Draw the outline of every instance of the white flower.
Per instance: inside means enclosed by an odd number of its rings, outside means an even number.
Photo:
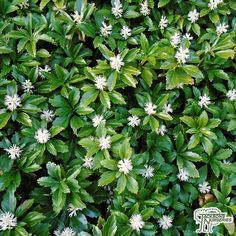
[[[193,35],[192,37],[190,33],[185,33],[185,35],[183,37],[190,41],[193,40]]]
[[[172,46],[175,48],[180,44],[181,40],[181,34],[177,32],[175,32],[173,36],[172,34],[170,41]]]
[[[130,159],[126,158],[127,159],[119,160],[118,164],[119,172],[121,173],[128,174],[133,168],[132,163]]]
[[[51,136],[49,131],[47,129],[43,128],[39,128],[35,133],[35,134],[34,138],[36,139],[38,143],[43,144],[48,142],[50,138],[50,136]]]
[[[184,169],[179,169],[179,174],[177,176],[178,180],[179,178],[180,180],[186,182],[184,181],[188,181],[189,177],[189,173]]]
[[[19,5],[21,9],[27,9],[29,6],[28,0],[27,0],[23,1],[24,2],[17,4]]]
[[[223,0],[210,0],[208,4],[208,7],[212,10],[217,8],[219,4],[223,2]]]
[[[54,231],[54,235],[57,236],[76,236],[76,232],[71,228],[69,227],[67,227],[62,230],[63,231],[58,230]]]
[[[233,89],[228,91],[226,96],[228,97],[230,101],[232,101],[236,100],[236,89]]]
[[[207,108],[210,103],[211,105],[210,97],[205,94],[204,95],[199,97],[198,105],[202,108],[204,107]]]
[[[128,39],[129,36],[131,36],[131,29],[127,26],[123,26],[121,30],[121,34],[124,39]]]
[[[14,216],[15,215],[9,212],[4,212],[6,213],[1,213],[0,216],[0,229],[1,231],[10,230],[14,228],[15,226],[16,228],[17,222],[17,218]]]
[[[78,13],[78,11],[74,11],[74,14],[71,14],[71,18],[72,17],[74,22],[80,24],[82,21],[83,16]]]
[[[184,84],[182,83],[178,83],[176,87],[180,89],[183,89]]]
[[[95,85],[97,89],[102,90],[106,87],[107,83],[106,78],[103,76],[99,75],[95,77],[94,78]]]
[[[55,115],[53,111],[51,110],[45,110],[41,113],[40,117],[42,120],[46,120],[47,122],[51,122],[53,119]]]
[[[99,145],[102,151],[104,149],[109,149],[111,146],[111,136],[104,136],[100,138],[99,138],[98,142],[99,140]]]
[[[124,63],[122,58],[119,53],[118,55],[110,58],[110,65],[112,69],[114,69],[119,72],[121,67],[122,65],[123,67]]]
[[[116,18],[120,18],[122,16],[123,10],[122,5],[120,1],[121,0],[115,0],[114,5],[112,8],[112,12],[113,14]]]
[[[177,58],[178,63],[180,63],[185,64],[187,59],[189,58],[189,50],[188,48],[184,48],[181,46],[178,50],[175,55],[176,60]]]
[[[40,67],[39,68],[38,72],[41,77],[44,78],[44,76],[42,72],[50,72],[51,71],[51,67],[50,67],[47,65],[45,65],[44,68]]]
[[[148,179],[149,178],[153,177],[154,175],[154,168],[153,167],[149,165],[145,165],[145,169],[143,173],[142,172],[142,176]]]
[[[160,29],[164,29],[165,28],[168,26],[168,21],[166,17],[167,16],[161,16],[161,18],[159,24]]]
[[[232,163],[228,160],[223,160],[223,162],[222,163],[226,165],[230,165]]]
[[[129,123],[128,124],[129,126],[134,127],[139,125],[141,121],[138,117],[139,116],[132,115],[134,116],[129,116],[128,119]]]
[[[163,108],[163,112],[166,113],[172,113],[173,111],[171,104],[164,104]]]
[[[68,206],[67,210],[69,213],[69,217],[72,217],[77,215],[77,211],[82,209],[80,208],[74,207],[74,205],[70,203]]]
[[[88,169],[92,169],[93,167],[93,158],[91,157],[85,157],[84,160],[83,166]]]
[[[54,5],[52,9],[57,12],[56,13],[56,14],[61,13],[65,12],[63,11],[66,10],[66,6],[64,5],[60,5],[62,4],[58,5]]]
[[[199,11],[198,13],[196,9],[193,10],[188,13],[188,18],[191,23],[195,23],[199,18]]]
[[[157,131],[157,134],[161,134],[159,135],[164,136],[167,131],[166,126],[165,125],[161,125]]]
[[[101,36],[108,37],[112,32],[112,25],[110,25],[106,24],[103,20],[102,25],[100,28],[100,30]]]
[[[230,26],[224,23],[221,24],[219,24],[216,29],[216,32],[219,37],[221,34],[222,34],[227,32],[227,28]]]
[[[147,0],[146,0],[141,3],[140,4],[140,13],[145,16],[149,15],[150,13],[150,9],[148,8],[148,4]]]
[[[9,154],[9,158],[13,160],[14,160],[20,157],[20,155],[22,151],[20,147],[14,144],[9,148],[5,149],[5,151]]]
[[[94,127],[100,126],[98,125],[102,122],[105,122],[105,120],[103,116],[104,115],[95,115],[92,120],[93,126]]]
[[[29,80],[25,80],[22,84],[22,89],[23,89],[25,93],[32,93],[32,91],[34,88],[34,86],[33,86],[31,81]]]
[[[159,225],[161,228],[166,230],[167,229],[171,228],[172,226],[172,220],[173,222],[172,218],[166,215],[163,215],[158,221]]]
[[[4,104],[7,108],[8,110],[13,111],[18,107],[21,106],[21,101],[20,97],[16,94],[12,95],[14,96],[8,95],[6,95],[4,99]]]
[[[144,108],[145,111],[148,115],[152,115],[156,113],[156,108],[158,107],[154,104],[151,103],[153,102],[147,102],[149,103],[145,103],[145,107]]]
[[[207,181],[204,182],[200,184],[199,183],[199,188],[198,188],[200,192],[205,194],[206,193],[210,192],[211,188],[211,187]]]
[[[143,228],[145,224],[143,220],[142,221],[142,217],[141,214],[133,214],[130,219],[129,221],[132,229],[138,231]]]

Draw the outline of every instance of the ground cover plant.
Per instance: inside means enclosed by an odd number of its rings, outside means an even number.
[[[198,227],[193,218],[193,210],[204,207],[216,207],[231,217],[236,214],[236,164],[234,159],[236,151],[236,68],[235,59],[236,43],[236,2],[232,0],[105,0],[90,1],[84,0],[0,0],[0,203],[0,235],[7,236],[49,235],[64,236],[77,236],[181,235],[194,236]],[[235,235],[235,223],[221,224],[213,228],[213,234],[218,236]]]

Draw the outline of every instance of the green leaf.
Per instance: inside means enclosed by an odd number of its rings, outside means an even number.
[[[179,150],[183,147],[184,141],[184,137],[182,132],[179,132],[176,138],[176,146],[177,150]]]
[[[154,208],[147,208],[143,210],[142,209],[141,213],[143,220],[146,221],[150,219],[150,217],[152,217],[154,213]]]
[[[47,142],[49,143],[46,143],[47,150],[53,155],[56,156],[57,155],[57,151],[52,142]]]
[[[221,149],[214,154],[214,159],[223,160],[229,158],[232,154],[233,153],[231,149]]]
[[[46,165],[47,169],[49,175],[54,178],[61,179],[61,170],[60,166],[52,162],[48,162]]]
[[[189,174],[189,176],[193,177],[194,178],[199,178],[199,173],[196,167],[193,163],[189,161],[185,161],[185,167]]]
[[[228,59],[229,58],[233,59],[234,58],[234,54],[235,54],[234,50],[228,49],[229,50],[224,50],[216,52],[215,55],[221,58]]]
[[[131,75],[132,74],[124,73],[121,78],[124,83],[135,88],[137,83],[137,80]]]
[[[99,96],[100,98],[100,100],[104,107],[110,108],[111,106],[111,104],[109,96],[107,93],[108,92],[102,91],[101,91]]]
[[[0,46],[0,54],[7,54],[13,52],[13,50],[12,49],[5,46]]]
[[[236,119],[231,119],[229,122],[228,126],[227,131],[232,131],[236,129]]]
[[[141,15],[139,13],[131,9],[128,9],[123,15],[124,18],[130,19],[139,17]]]
[[[37,181],[39,185],[46,187],[56,187],[57,184],[58,186],[58,182],[54,179],[50,177],[42,177],[37,180]]]
[[[107,82],[108,90],[111,91],[113,90],[116,84],[118,74],[117,71],[112,71],[114,72],[111,72],[108,78]]]
[[[199,117],[198,120],[198,124],[200,128],[205,127],[207,125],[208,121],[208,116],[206,111],[203,111]]]
[[[112,215],[109,217],[108,218],[104,226],[103,231],[103,236],[115,236],[117,229],[116,222],[116,218]]]
[[[24,112],[22,112],[18,114],[16,119],[18,122],[30,127],[32,126],[32,122],[29,115]]]
[[[93,225],[92,226],[92,230],[93,236],[102,236],[102,232],[97,226]]]
[[[83,127],[84,123],[82,119],[81,119],[77,116],[73,116],[70,121],[70,125],[72,129],[74,134],[77,135],[77,130],[82,127]]]
[[[51,56],[51,54],[45,49],[41,49],[37,51],[37,56],[43,58],[47,58]]]
[[[149,48],[149,44],[148,40],[145,35],[146,34],[141,33],[140,40],[141,47],[145,54],[146,53],[147,53]]]
[[[7,123],[11,116],[11,113],[6,113],[8,112],[0,114],[0,129],[1,129],[6,126]]]
[[[166,74],[167,83],[166,84],[166,89],[169,90],[174,88],[181,84],[191,85],[194,84],[194,80],[181,68],[177,68],[174,70],[169,70]]]
[[[159,121],[155,118],[152,116],[150,118],[150,122],[149,120],[151,128],[153,132],[157,132],[159,128]]]
[[[171,1],[169,0],[159,0],[158,4],[158,8],[160,8],[166,5]]]
[[[127,176],[127,189],[131,192],[137,194],[138,192],[138,183],[133,177],[129,176]]]
[[[77,114],[82,115],[86,115],[92,113],[94,111],[91,107],[83,106],[79,106],[79,108],[78,106],[76,110]]]
[[[193,32],[198,36],[200,36],[201,30],[200,31],[200,26],[198,24],[194,23],[192,26]]]
[[[61,190],[57,190],[53,192],[52,195],[53,209],[56,214],[60,213],[60,212],[63,208],[65,206],[66,198],[66,194],[60,191]]]
[[[100,178],[98,182],[98,186],[104,186],[109,184],[114,181],[114,180],[116,176],[116,172],[112,171],[107,171],[103,173]]]
[[[121,175],[118,180],[117,182],[117,186],[115,190],[119,193],[117,194],[121,194],[125,189],[127,184],[127,180],[125,174],[121,174]]]
[[[117,166],[117,161],[111,159],[108,159],[101,161],[101,165],[106,168],[110,170],[117,170],[118,169]]]
[[[157,116],[161,119],[169,121],[173,119],[170,114],[162,112],[158,112],[160,113],[157,113]]]
[[[206,128],[211,128],[209,129],[214,128],[218,127],[221,122],[221,120],[220,119],[216,119],[212,118],[214,119],[210,119],[208,124],[207,124]]]
[[[188,149],[191,149],[195,147],[199,144],[200,140],[199,136],[197,134],[193,134],[195,135],[192,135],[188,144]]]
[[[185,152],[182,154],[182,156],[191,161],[197,162],[202,160],[202,158],[199,154],[189,151]]]
[[[111,59],[109,58],[114,56],[114,55],[105,45],[101,44],[99,45],[99,49],[103,56],[108,60]]]
[[[60,181],[59,186],[60,191],[62,191],[64,193],[70,193],[70,189],[67,184],[63,181]]]
[[[99,93],[98,91],[92,90],[93,91],[89,91],[83,94],[83,95],[80,102],[81,106],[87,106],[91,103],[95,101]]]
[[[148,85],[150,87],[151,87],[153,80],[153,75],[150,69],[146,68],[142,70],[141,75],[141,76]]]
[[[189,116],[184,116],[180,117],[180,120],[189,126],[189,127],[194,128],[195,126],[195,122],[193,118]]]
[[[30,235],[23,227],[17,226],[16,228],[15,226],[15,231],[14,236],[30,236]],[[7,233],[6,236],[8,236]]]
[[[22,204],[18,206],[16,210],[15,215],[18,217],[22,216],[26,211],[30,209],[34,202],[34,200],[32,199],[28,199],[30,200],[25,200]]]
[[[28,227],[32,227],[36,225],[46,218],[46,216],[45,216],[41,213],[35,211],[31,211],[33,212],[28,213],[24,219],[22,220],[27,223]]]
[[[40,5],[40,10],[42,10],[47,4],[48,2],[49,4],[50,0],[41,0]]]
[[[214,23],[215,24],[220,21],[220,20],[219,16],[217,12],[214,11],[210,13],[209,16],[209,17],[213,24]]]
[[[14,193],[14,192],[16,192],[11,189],[9,189],[6,193],[5,195],[4,193],[3,199],[1,203],[2,210],[5,212],[14,212],[16,207],[16,199]]]
[[[112,102],[112,103],[117,104],[126,104],[126,103],[122,95],[119,93],[115,91],[111,91],[113,92],[109,93],[109,96]]]
[[[182,67],[187,74],[195,78],[202,78],[204,77],[202,73],[197,66],[191,65],[186,65],[182,66]]]
[[[206,153],[210,156],[212,152],[213,148],[213,145],[211,141],[209,141],[211,140],[205,137],[203,137],[202,141],[203,147]]]
[[[95,38],[96,34],[95,33],[95,29],[93,25],[94,24],[85,23],[87,22],[83,22],[78,25],[78,26],[81,31],[86,35],[90,37]]]

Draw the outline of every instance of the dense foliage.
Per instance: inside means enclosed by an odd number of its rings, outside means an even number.
[[[198,227],[192,218],[194,209],[202,207],[217,207],[230,216],[236,214],[236,165],[234,161],[236,150],[236,68],[235,64],[236,38],[236,0],[110,0],[89,1],[85,0],[0,0],[0,191],[0,235],[9,236],[46,235],[67,236],[78,236],[181,235],[195,236]],[[235,235],[235,223],[227,223],[214,227],[214,236]]]

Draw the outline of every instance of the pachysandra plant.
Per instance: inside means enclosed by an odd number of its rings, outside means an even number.
[[[199,226],[194,220],[193,213],[196,208],[216,207],[229,216],[236,215],[235,177],[236,166],[234,158],[236,151],[236,88],[235,65],[236,31],[235,25],[236,13],[236,4],[234,0],[179,1],[161,0],[106,0],[102,1],[78,0],[3,0],[0,9],[0,218],[0,236],[50,236],[112,236],[197,235],[196,230]],[[213,235],[235,235],[235,222],[228,222],[213,227]]]

